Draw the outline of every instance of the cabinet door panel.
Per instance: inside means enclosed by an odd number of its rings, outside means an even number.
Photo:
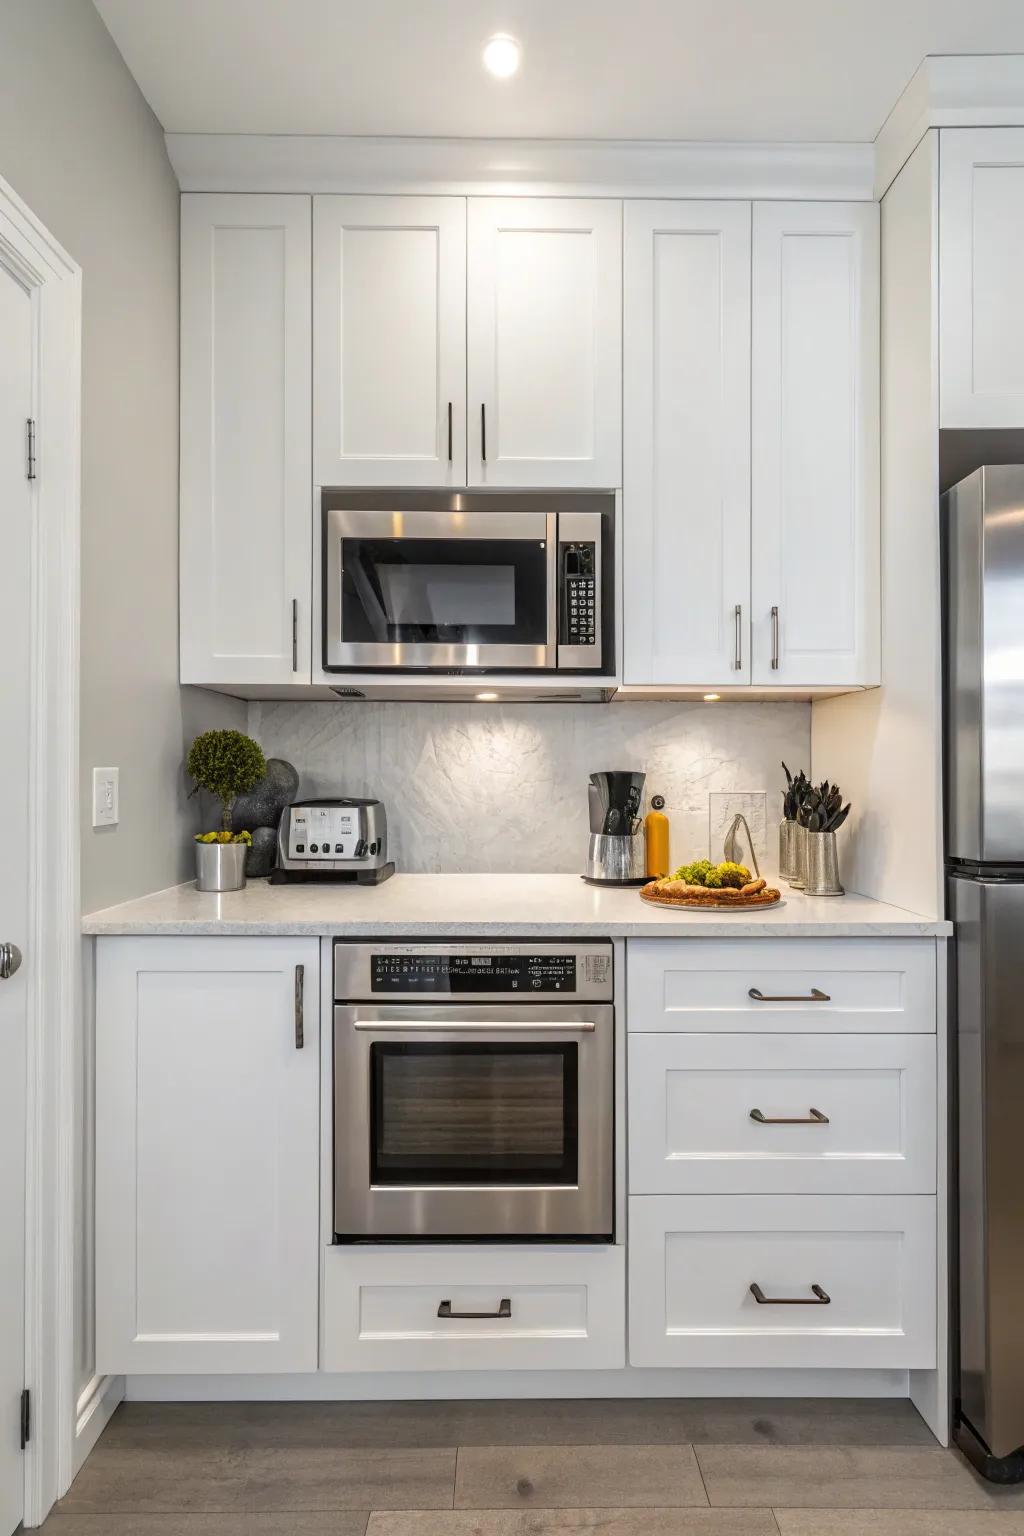
[[[314,253],[315,477],[318,485],[461,485],[465,480],[465,200],[457,197],[388,197],[322,196],[314,199]]]
[[[181,208],[181,593],[181,680],[194,684],[308,682],[310,678],[311,525],[310,400],[310,198],[303,196],[186,194]]]
[[[628,521],[624,549],[624,682],[636,684],[736,684],[749,682],[750,484],[750,204],[742,202],[635,202],[626,205],[624,241],[624,507]]]
[[[879,253],[877,204],[758,203],[753,211],[752,525],[752,681],[756,684],[802,685],[871,684],[879,682]]]
[[[1024,240],[1024,130],[1016,128],[942,130],[940,142],[940,425],[949,428],[1012,428],[1024,426],[1024,288],[1021,283],[1021,251]]]
[[[469,200],[467,337],[468,351],[469,479],[472,485],[615,487],[621,483],[621,203],[611,201],[505,198]]]
[[[97,972],[97,1367],[101,1372],[288,1371],[317,1368],[318,1200],[318,942],[314,940],[204,938],[100,939]],[[304,1045],[295,1048],[296,965],[304,966]]]

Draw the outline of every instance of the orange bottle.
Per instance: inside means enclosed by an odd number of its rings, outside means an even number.
[[[660,878],[669,874],[669,818],[662,812],[666,801],[662,795],[654,795],[651,801],[652,809],[644,819],[646,870],[648,878]]]

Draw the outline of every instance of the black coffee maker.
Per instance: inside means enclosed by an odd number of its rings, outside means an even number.
[[[592,883],[618,885],[640,885],[646,882],[642,808],[646,774],[625,769],[591,773],[588,790],[590,822],[590,837],[584,879]]]

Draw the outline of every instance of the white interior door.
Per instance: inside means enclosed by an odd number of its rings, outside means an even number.
[[[30,601],[30,488],[26,476],[26,421],[31,414],[33,317],[30,297],[0,263],[0,524],[4,552],[0,564],[0,712],[3,746],[0,756],[0,802],[5,808],[4,852],[0,877],[0,944],[26,945],[28,904],[27,867]],[[0,1536],[10,1536],[23,1514],[23,1476],[20,1443],[20,1401],[24,1380],[26,965],[0,984]]]
[[[467,249],[467,407],[469,422],[468,479],[472,486],[597,487],[611,489],[621,486],[621,400],[622,204],[616,200],[505,198],[469,198]]]
[[[749,682],[750,492],[750,345],[751,207],[746,201],[627,202],[624,229],[624,498],[629,524],[624,546],[625,682],[639,684],[740,684]]]

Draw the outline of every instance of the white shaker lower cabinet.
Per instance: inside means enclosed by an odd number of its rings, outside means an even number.
[[[319,486],[460,486],[466,484],[465,327],[466,202],[460,196],[325,196],[314,198],[313,312],[314,316],[314,479]]]
[[[622,318],[622,204],[615,199],[473,198],[468,201],[467,278],[468,483],[472,486],[615,488],[621,486]]]
[[[530,1245],[525,1247],[451,1244],[434,1246],[334,1245],[324,1252],[322,1369],[361,1371],[618,1368],[625,1364],[625,1249],[621,1246]]]
[[[1021,283],[1021,251],[1024,240],[1024,128],[942,129],[940,136],[939,236],[940,374],[940,426],[944,428],[1018,428],[1024,426],[1024,290]]]
[[[624,542],[625,683],[737,685],[750,682],[750,299],[751,209],[749,202],[627,201],[624,216],[624,501],[629,530]]]
[[[181,199],[180,677],[183,684],[308,684],[311,674],[312,525],[311,514],[311,327],[311,201],[307,195],[192,194]]]
[[[757,685],[873,685],[880,681],[879,430],[879,205],[767,202],[754,204],[752,308],[752,682]]]
[[[319,942],[315,939],[202,937],[102,938],[97,941],[96,1098],[96,1368],[102,1373],[315,1371],[318,1353],[319,1169]]]
[[[935,1199],[925,1196],[694,1196],[632,1197],[629,1202],[629,1355],[632,1366],[719,1367],[934,1368],[937,1359]]]

